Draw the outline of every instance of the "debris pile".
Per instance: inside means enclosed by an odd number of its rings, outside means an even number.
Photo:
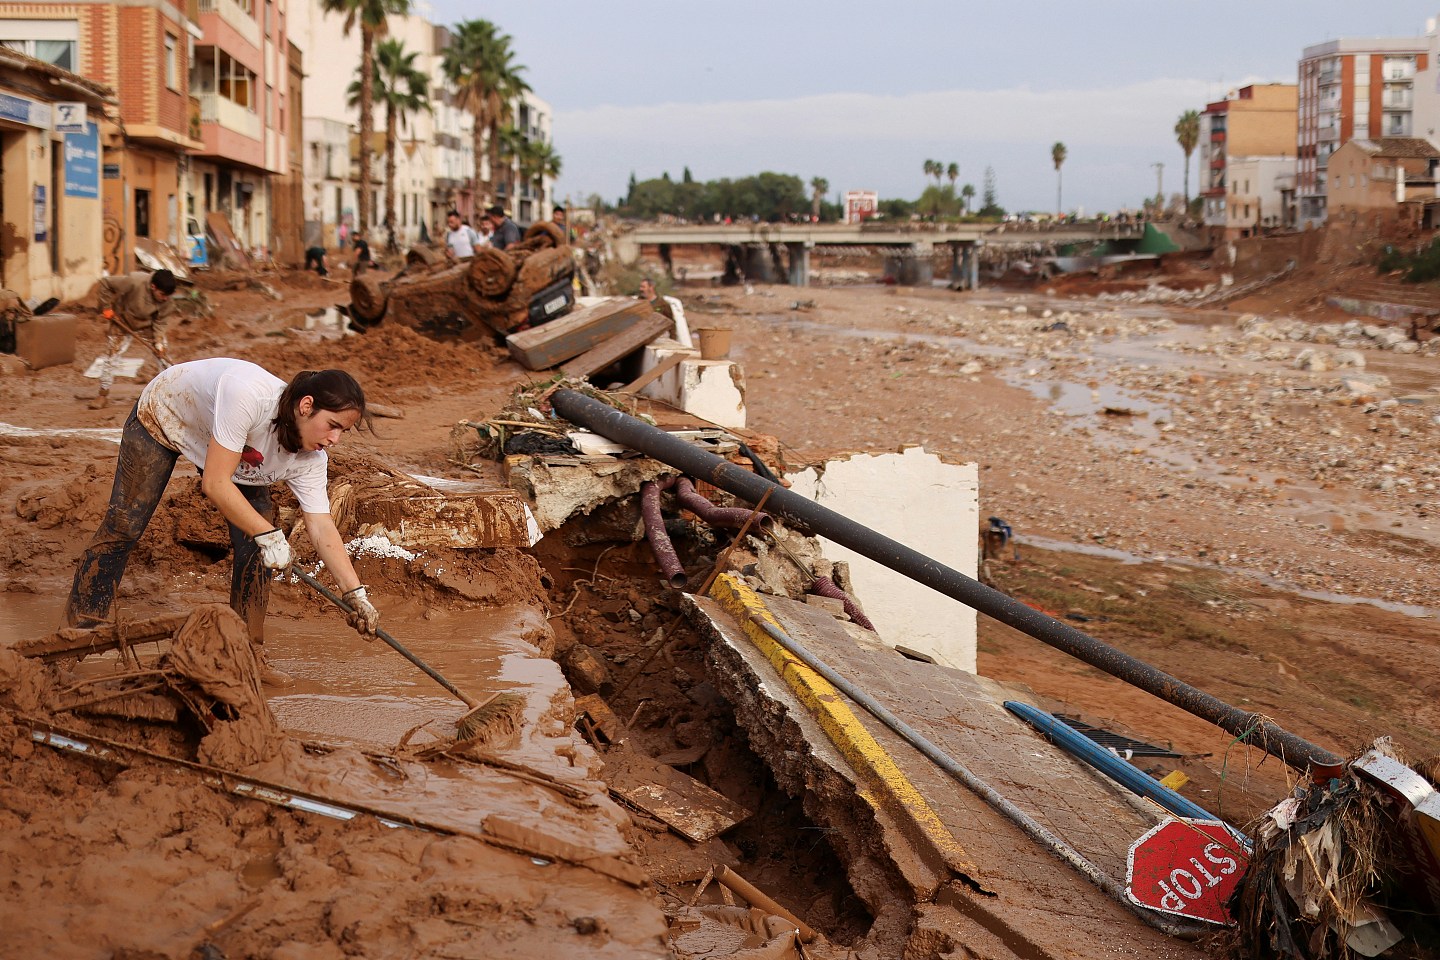
[[[523,241],[502,251],[489,247],[478,249],[473,257],[454,262],[442,260],[427,264],[427,258],[412,258],[406,268],[390,280],[383,280],[373,271],[360,273],[351,281],[351,317],[361,326],[372,326],[387,321],[408,326],[438,340],[471,340],[509,332],[563,315],[573,304],[574,263],[572,250],[553,223],[532,224]]]

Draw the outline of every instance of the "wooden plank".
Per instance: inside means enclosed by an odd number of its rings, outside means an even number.
[[[690,355],[681,351],[670,355],[635,380],[623,387],[619,392],[624,393],[636,393],[681,363]]]
[[[580,356],[564,364],[561,368],[566,377],[576,378],[585,377],[604,369],[639,349],[670,329],[674,322],[662,315],[652,312],[635,320],[628,328],[604,341]]]
[[[162,616],[145,620],[122,623],[119,628],[109,625],[92,628],[62,628],[49,636],[15,644],[13,649],[22,656],[40,659],[45,662],[74,657],[78,658],[116,648],[122,644],[135,644],[168,639],[188,620],[189,613]]]
[[[397,546],[417,550],[447,547],[465,549],[507,547],[529,548],[532,544],[529,516],[523,499],[509,490],[456,495],[412,493],[403,489],[384,488],[381,492],[365,491],[366,496],[356,496],[352,506],[356,537],[381,535]]]
[[[508,336],[507,342],[511,355],[529,370],[547,369],[579,356],[610,337],[622,332],[637,319],[652,311],[649,304],[640,300],[613,298],[573,312],[557,320]]]
[[[702,783],[670,767],[638,754],[628,753],[617,755],[613,752],[607,757],[604,775],[613,794],[664,822],[681,835],[695,842],[705,842],[751,816],[750,812]]]

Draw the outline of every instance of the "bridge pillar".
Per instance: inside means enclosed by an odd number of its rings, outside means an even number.
[[[768,244],[760,243],[742,245],[742,259],[740,267],[746,279],[753,282],[776,283],[776,273],[773,256]]]
[[[962,245],[958,242],[951,242],[947,244],[950,255],[950,262],[948,276],[949,286],[953,289],[963,289],[964,274],[962,269],[961,254]]]
[[[933,262],[929,256],[924,256],[919,245],[912,245],[884,255],[884,277],[893,279],[897,284],[909,286],[927,286],[933,281]]]
[[[790,285],[800,287],[809,286],[810,254],[811,243],[786,243],[789,264],[788,281]]]

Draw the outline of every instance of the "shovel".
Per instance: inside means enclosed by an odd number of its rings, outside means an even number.
[[[523,698],[516,694],[501,691],[491,695],[483,701],[478,701],[463,692],[447,679],[381,628],[376,628],[375,635],[381,639],[467,706],[468,710],[457,722],[457,740],[471,740],[503,718],[507,725],[513,725],[515,716],[523,705]],[[291,572],[346,613],[354,613],[353,608],[311,575],[292,567]]]
[[[149,351],[156,360],[159,370],[163,371],[172,365],[165,357],[161,356],[152,343],[128,326],[120,317],[118,313],[112,313],[111,317],[105,318],[110,322],[115,324],[140,343]]]

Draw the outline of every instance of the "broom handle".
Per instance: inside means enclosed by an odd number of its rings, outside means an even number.
[[[443,676],[413,653],[382,628],[376,627],[375,634],[381,639],[452,694],[472,709],[478,705],[476,701],[462,692]],[[292,572],[302,580],[344,611],[350,613],[355,612],[345,601],[308,573],[292,567]]]

